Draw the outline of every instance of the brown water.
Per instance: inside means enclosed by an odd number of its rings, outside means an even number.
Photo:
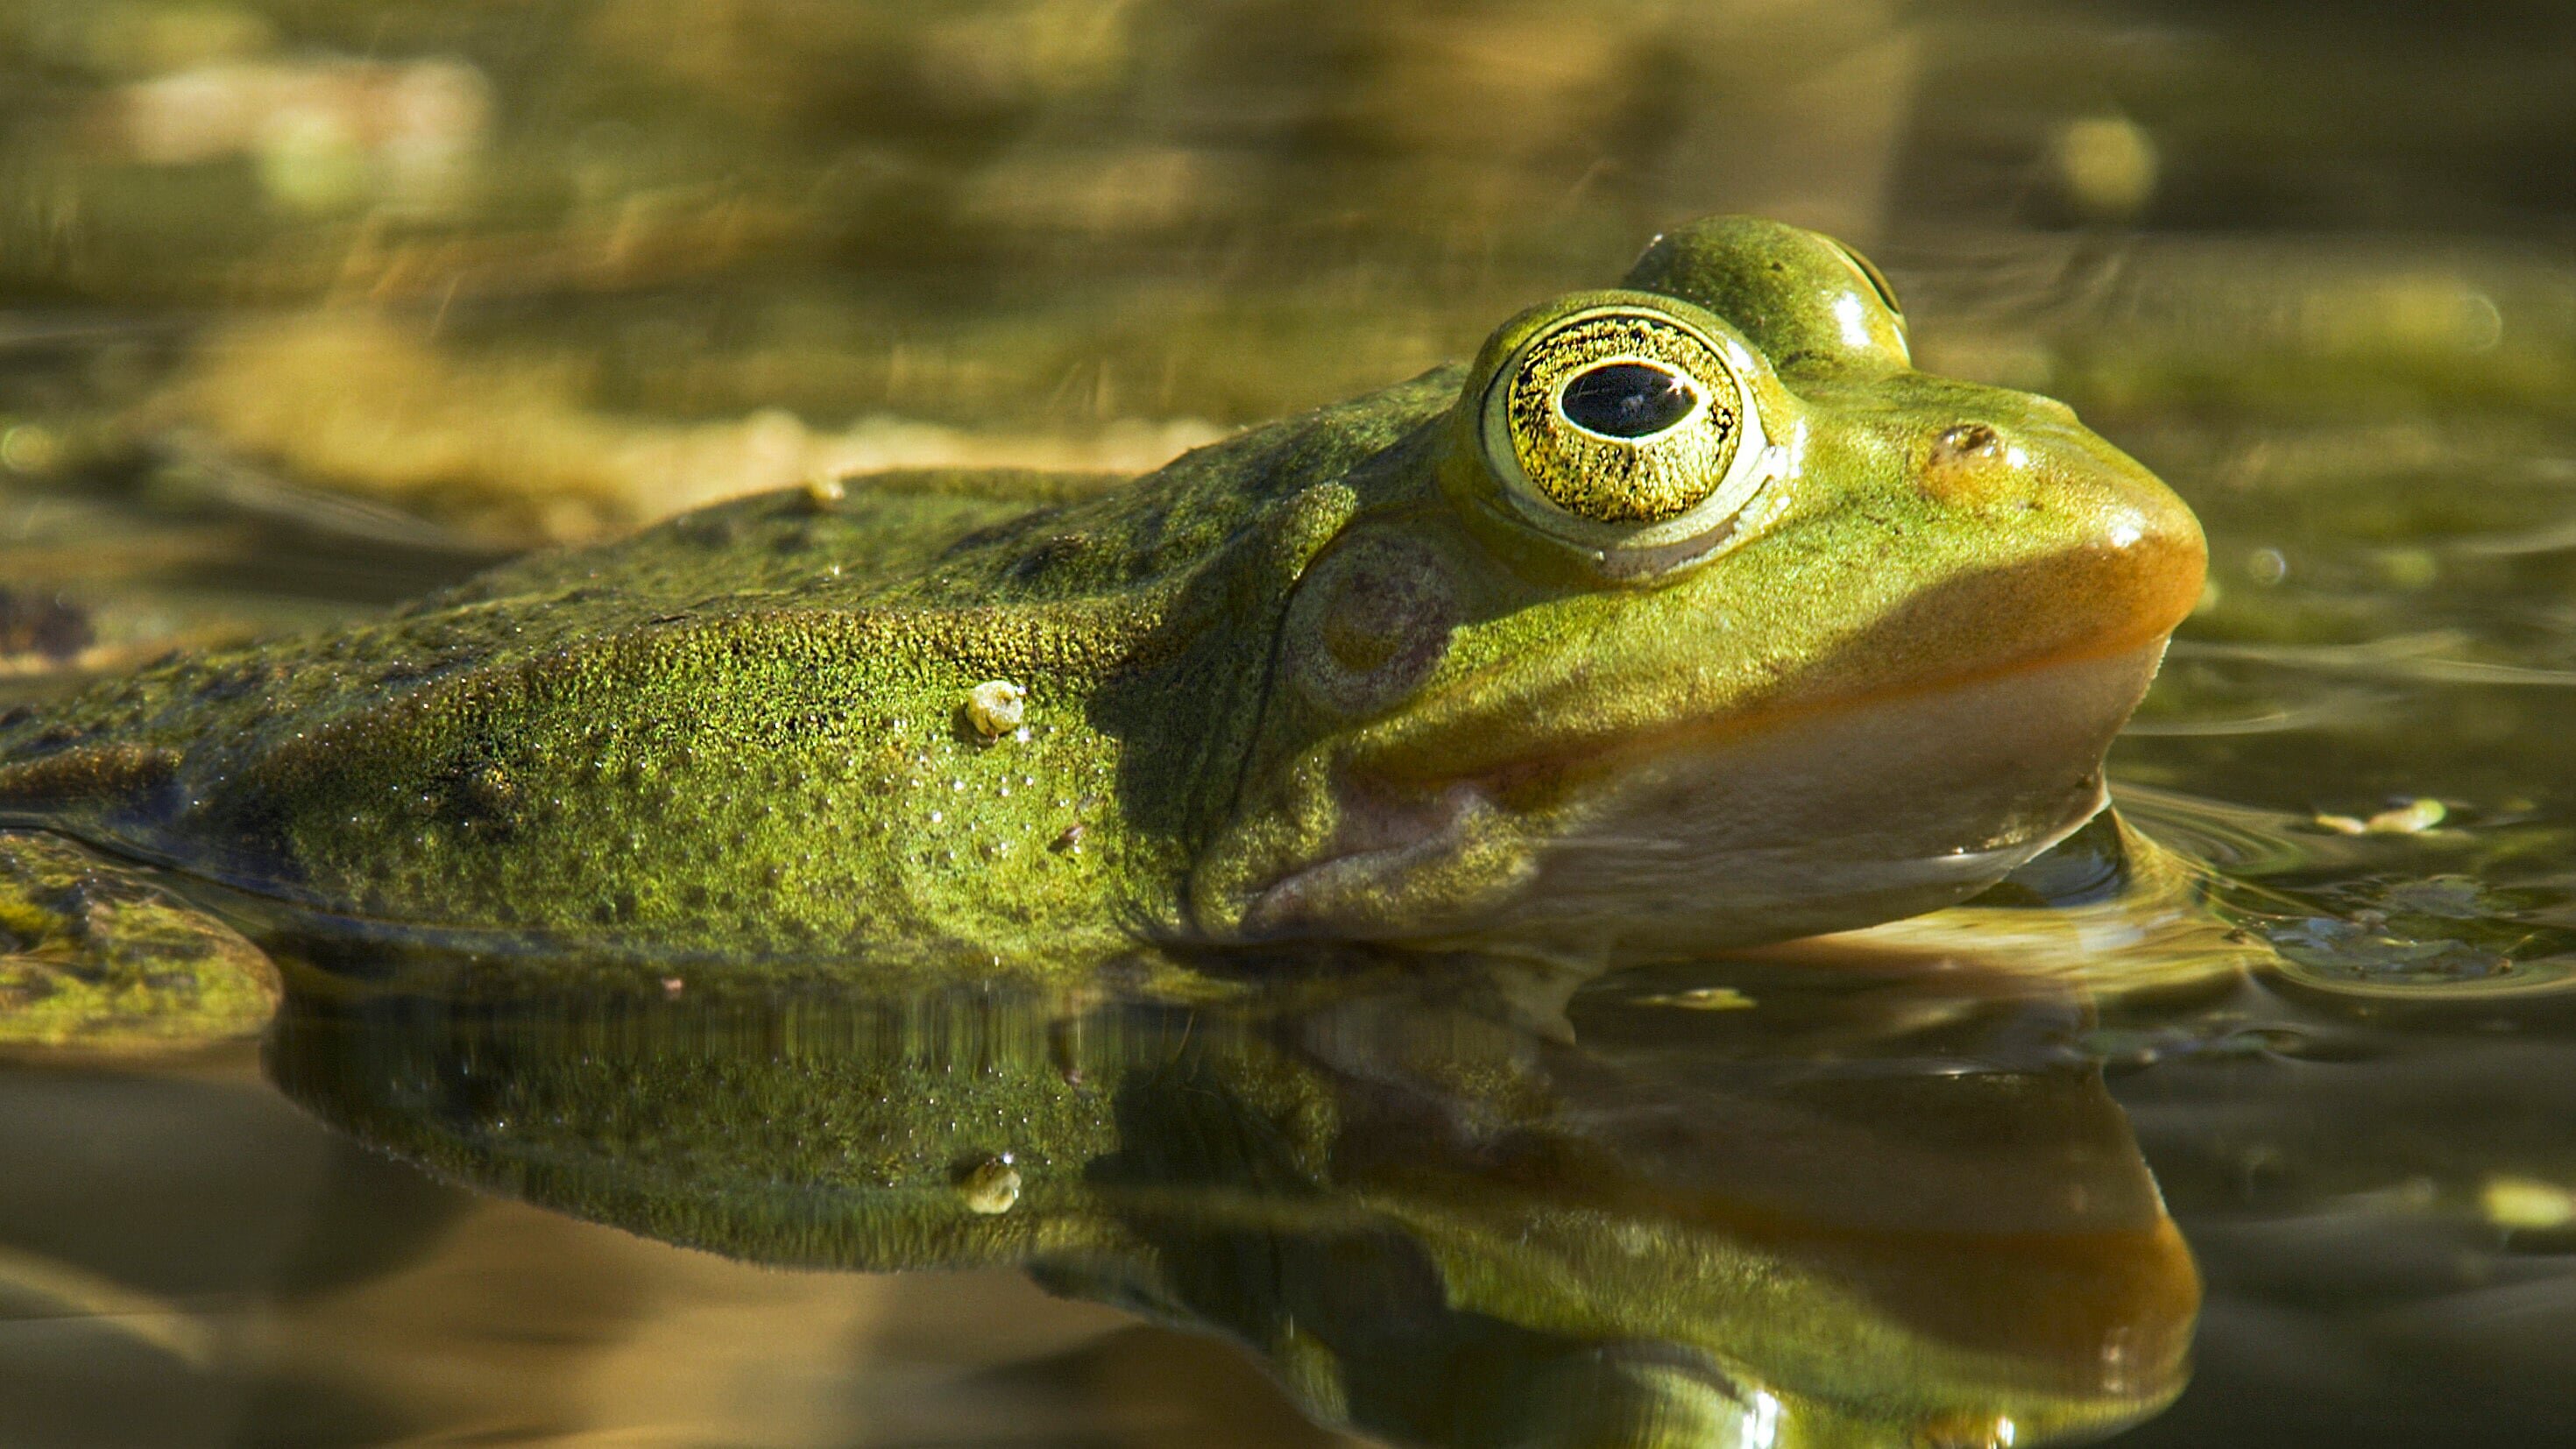
[[[1475,964],[1221,1009],[1129,999],[476,993],[435,974],[389,992],[306,992],[271,1043],[146,1063],[23,1058],[0,1067],[0,1444],[1152,1444],[1761,1442],[1765,1385],[1878,1403],[1937,1443],[2118,1418],[2130,1444],[2544,1444],[2576,1428],[2576,748],[2576,258],[2567,250],[2576,32],[2542,0],[2446,7],[1803,3],[1401,3],[1331,10],[1270,0],[180,4],[13,0],[0,24],[0,694],[34,700],[169,646],[347,619],[540,541],[604,534],[708,497],[830,470],[941,461],[1142,467],[1221,430],[1409,375],[1535,297],[1612,277],[1656,227],[1711,210],[1762,210],[1848,235],[1896,277],[1926,366],[2055,393],[2173,483],[2208,526],[2214,587],[2112,762],[2138,820],[2235,881],[2224,902],[2285,964],[2240,990],[2093,1004],[2063,980],[1796,974],[1740,962],[1587,987],[1562,1031]]]

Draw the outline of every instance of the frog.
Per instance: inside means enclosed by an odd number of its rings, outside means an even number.
[[[264,950],[611,954],[671,975],[752,969],[1081,976],[1176,952],[1259,953],[1299,941],[1504,951],[1583,973],[1866,928],[1968,901],[2075,831],[2104,807],[2103,757],[2200,593],[2207,551],[2194,515],[2159,479],[2048,397],[1917,370],[1905,314],[1884,275],[1845,243],[1783,222],[1733,215],[1660,235],[1616,284],[1548,298],[1503,322],[1472,360],[1212,443],[1132,481],[1055,473],[920,469],[721,502],[606,544],[528,555],[356,625],[228,650],[179,653],[0,723],[1,922],[24,945],[0,983],[0,1031],[55,1041],[180,1032],[196,1001],[225,998],[209,1032],[257,1020],[261,992],[209,988]],[[156,931],[210,915],[221,946],[104,966],[106,930],[67,927],[64,904],[140,874]]]

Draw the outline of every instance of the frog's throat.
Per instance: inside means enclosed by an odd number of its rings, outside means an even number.
[[[1417,789],[1391,791],[1345,763],[1313,763],[1298,790],[1314,807],[1294,813],[1330,822],[1302,854],[1279,838],[1223,842],[1275,863],[1266,869],[1244,855],[1202,862],[1200,922],[1214,934],[1242,937],[1329,935],[1432,941],[1508,938],[1564,944],[1614,960],[1731,948],[1871,925],[1951,905],[1983,889],[2076,828],[2103,805],[2102,754],[2154,675],[2165,641],[1783,715],[1679,723],[1584,760],[1534,759]],[[1221,870],[1239,883],[1224,901]]]

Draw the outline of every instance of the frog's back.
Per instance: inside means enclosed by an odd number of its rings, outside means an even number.
[[[0,717],[0,811],[24,823],[128,792],[153,757],[288,715],[316,721],[411,693],[445,676],[481,669],[725,607],[791,599],[821,607],[856,604],[977,533],[1105,492],[1123,480],[1108,475],[926,470],[877,475],[809,489],[764,494],[698,510],[613,543],[535,553],[416,600],[382,619],[353,629],[206,653],[177,653],[48,708],[19,707]]]
[[[856,596],[912,574],[977,533],[1103,496],[1130,481],[1122,475],[1005,470],[933,470],[879,473],[739,499],[676,517],[635,535],[605,544],[535,553],[413,602],[396,617],[412,618],[482,602],[544,599],[550,608],[597,601],[626,606],[627,613],[667,610],[721,595],[783,594]]]
[[[587,660],[607,688],[643,654],[684,652],[680,640],[707,638],[786,609],[845,619],[979,535],[1020,526],[1109,491],[1124,479],[1076,473],[918,471],[852,479],[841,485],[760,495],[696,511],[612,544],[542,552],[489,571],[354,629],[209,653],[179,653],[42,710],[20,708],[0,720],[0,825],[53,831],[110,851],[239,887],[362,915],[371,903],[330,886],[308,853],[277,838],[299,783],[341,759],[364,759],[369,738],[473,715],[476,703],[524,706],[533,681],[577,678]],[[507,832],[524,807],[498,739],[479,765],[469,744],[456,753],[454,799],[398,771],[384,785],[409,791],[433,834],[443,825],[487,837]],[[263,796],[276,796],[276,822],[263,822]],[[703,709],[718,714],[729,702],[709,696]]]
[[[51,831],[115,855],[360,925],[698,953],[848,954],[880,944],[1082,954],[1178,916],[1180,880],[1208,817],[1228,806],[1268,660],[1266,640],[1303,560],[1348,512],[1347,473],[1438,413],[1457,380],[1440,374],[1211,445],[1134,482],[1062,473],[917,472],[739,499],[600,547],[530,556],[353,629],[220,653],[175,656],[47,708],[0,720],[0,827]],[[1028,728],[998,742],[970,727],[969,695],[996,679],[1024,687]]]

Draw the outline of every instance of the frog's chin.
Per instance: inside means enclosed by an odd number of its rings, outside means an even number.
[[[1858,928],[1941,908],[1970,897],[2076,829],[2103,805],[2102,754],[2150,682],[2163,650],[2163,639],[2115,653],[2054,661],[1735,729],[1682,729],[1642,739],[1560,781],[1545,806],[1516,812],[1511,791],[1476,780],[1453,781],[1410,808],[1372,808],[1368,846],[1292,872],[1259,895],[1245,921],[1258,933],[1333,934],[1546,947],[1611,962],[1689,955]],[[1336,920],[1336,905],[1366,901],[1365,919]],[[1414,887],[1424,877],[1454,882],[1425,893]],[[1426,907],[1409,917],[1393,904],[1412,898]]]

